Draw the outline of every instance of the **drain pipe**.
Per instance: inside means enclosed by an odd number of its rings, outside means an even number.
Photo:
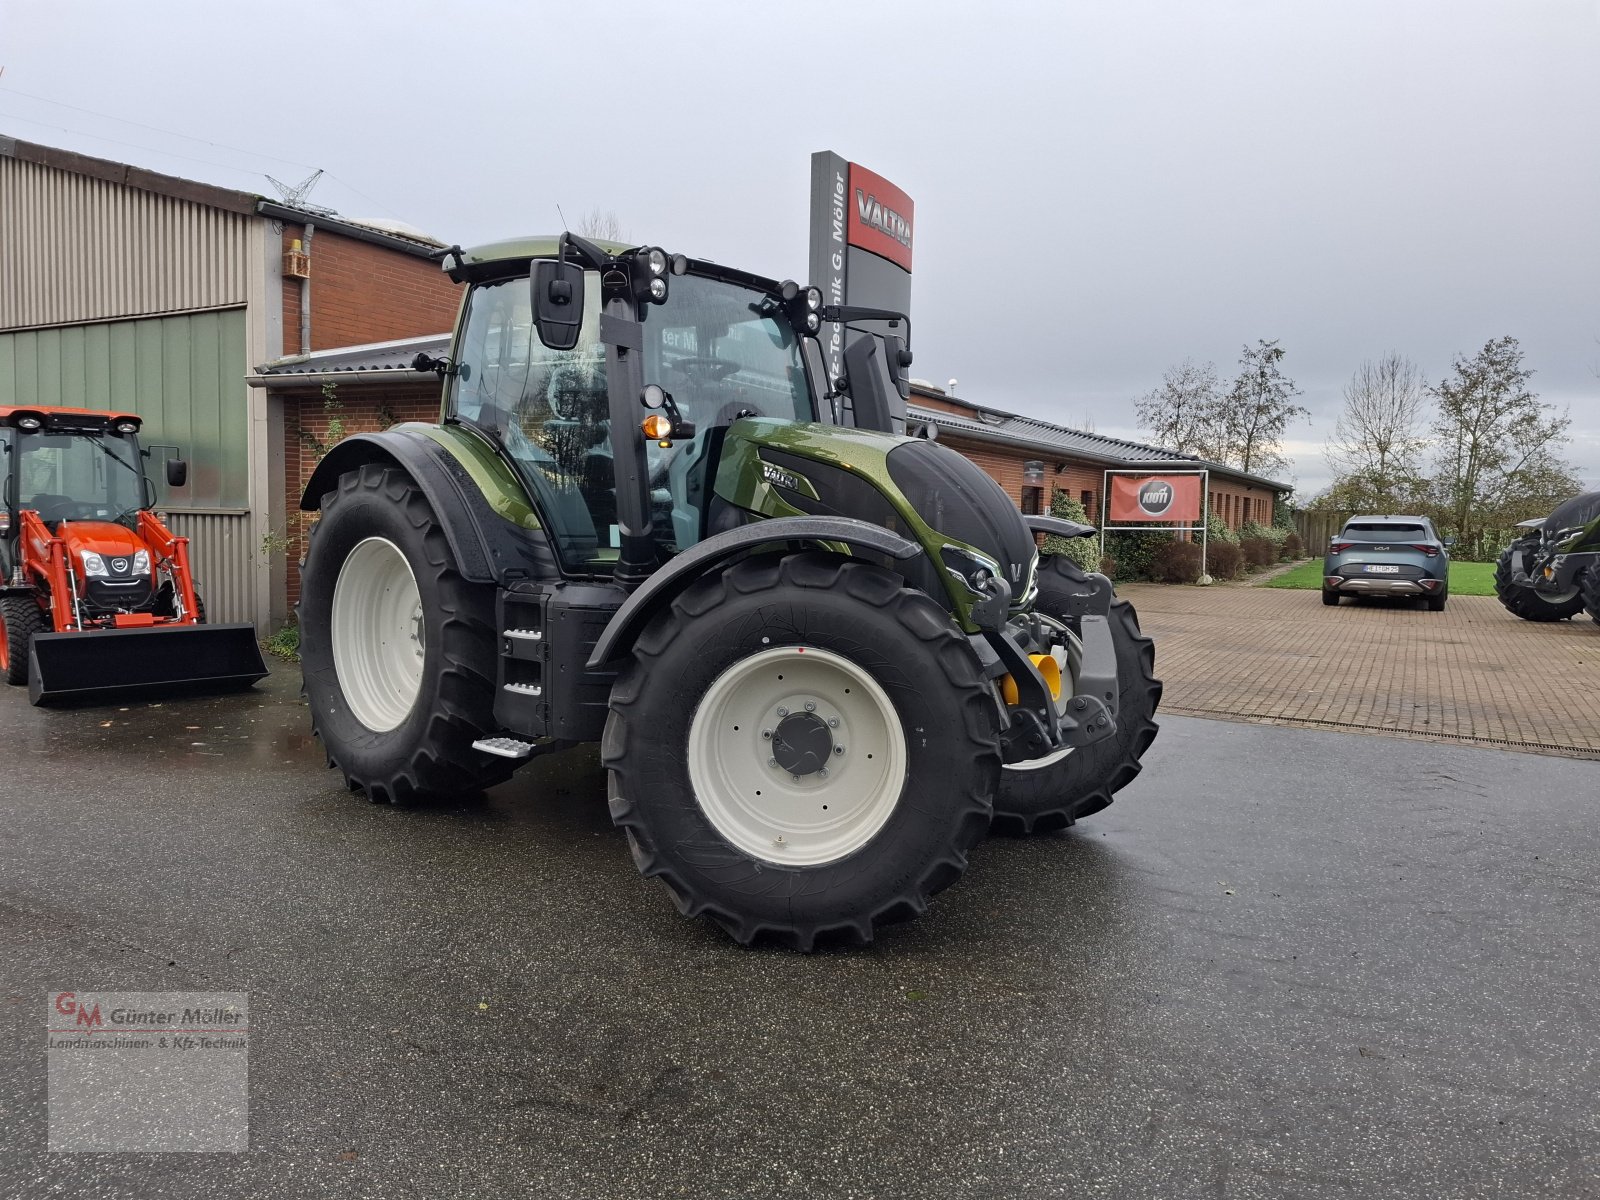
[[[314,223],[307,221],[304,226],[302,237],[302,251],[305,257],[306,273],[300,279],[300,354],[303,358],[311,353],[311,288],[310,267],[312,240],[315,228]]]

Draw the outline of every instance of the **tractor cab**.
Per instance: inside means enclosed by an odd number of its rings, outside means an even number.
[[[455,271],[472,282],[459,325],[445,393],[445,419],[471,426],[500,448],[536,501],[562,568],[570,574],[609,575],[617,566],[630,530],[638,532],[633,552],[646,563],[689,549],[705,537],[716,521],[715,468],[723,434],[736,419],[755,417],[814,423],[824,386],[818,360],[808,365],[802,333],[805,298],[795,289],[714,264],[574,239],[568,262],[551,261],[557,243],[501,244],[472,252]],[[625,353],[641,384],[626,383],[621,428],[613,405],[604,334],[620,320],[637,330]],[[566,295],[565,321],[551,321],[550,285]],[[644,510],[629,521],[628,488],[648,497]],[[820,295],[812,289],[810,312],[820,306]]]

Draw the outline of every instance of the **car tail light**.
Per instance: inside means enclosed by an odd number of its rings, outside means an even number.
[[[1441,580],[1425,579],[1416,580],[1424,589],[1431,590],[1440,586]]]
[[[1331,553],[1341,553],[1352,548],[1355,544],[1354,542],[1344,541],[1333,541],[1330,546]]]
[[[1422,552],[1428,557],[1436,557],[1438,552],[1434,546],[1423,544],[1414,544],[1410,547]]]

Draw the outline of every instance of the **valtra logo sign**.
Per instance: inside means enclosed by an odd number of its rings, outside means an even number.
[[[909,272],[912,268],[913,222],[914,207],[910,198],[896,186],[858,164],[851,163],[849,167],[850,196],[848,234],[849,244],[869,251],[893,262]]]

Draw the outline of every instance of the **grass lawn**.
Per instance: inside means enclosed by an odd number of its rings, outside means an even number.
[[[1451,595],[1472,595],[1485,596],[1494,595],[1493,580],[1495,565],[1491,563],[1453,562],[1449,565],[1449,590]],[[1320,590],[1322,577],[1322,559],[1318,558],[1303,563],[1260,586],[1308,590]]]

